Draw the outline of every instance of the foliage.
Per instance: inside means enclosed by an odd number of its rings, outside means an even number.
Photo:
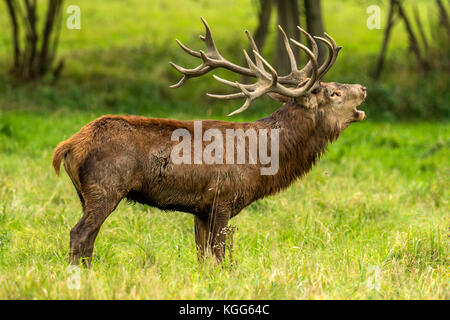
[[[241,101],[234,101],[226,104],[205,98],[205,92],[231,92],[210,77],[190,80],[186,86],[177,90],[169,90],[167,86],[178,81],[180,75],[168,65],[169,60],[175,61],[181,65],[194,66],[196,62],[185,54],[175,43],[174,37],[198,50],[203,46],[197,35],[204,31],[199,16],[203,16],[208,19],[218,46],[223,54],[231,60],[244,63],[242,51],[235,48],[247,48],[248,44],[243,29],[256,30],[257,11],[250,0],[236,2],[186,1],[182,3],[162,1],[145,2],[134,0],[125,3],[114,1],[102,4],[80,0],[81,14],[81,30],[62,30],[60,50],[67,63],[60,83],[53,85],[51,75],[41,84],[32,84],[20,90],[4,82],[0,87],[0,108],[17,109],[42,109],[53,110],[60,107],[105,110],[110,113],[120,112],[141,113],[155,112],[145,108],[158,103],[164,111],[178,104],[182,112],[187,106],[197,106],[192,114],[222,114],[223,108],[230,110]],[[376,82],[370,79],[382,41],[383,30],[369,30],[366,26],[368,3],[353,1],[323,1],[325,28],[343,47],[336,64],[327,76],[327,81],[342,81],[365,84],[368,88],[368,99],[364,108],[370,118],[393,119],[449,119],[449,82],[447,58],[431,52],[432,61],[441,61],[434,72],[424,75],[417,71],[415,59],[408,51],[406,32],[399,26],[394,27],[386,66],[382,81]],[[429,18],[434,12],[428,1],[416,1],[427,33],[433,25]],[[7,32],[0,35],[0,70],[6,70],[6,63],[1,61],[10,51]],[[264,54],[272,62],[274,53],[270,50],[275,42],[276,29],[272,28]],[[0,27],[8,31],[5,12],[0,12]],[[379,1],[383,21],[387,8],[387,1]],[[273,107],[269,106],[252,112],[260,114]],[[217,71],[219,75],[233,79],[227,72]],[[139,11],[133,10],[137,6],[141,7]]]
[[[15,80],[26,81],[34,80],[43,77],[50,71],[57,77],[61,71],[63,64],[61,60],[55,67],[56,53],[58,45],[59,33],[61,26],[61,16],[63,0],[48,0],[45,12],[39,5],[37,1],[4,0],[11,23],[12,34],[11,39],[13,50],[13,62],[10,70]]]

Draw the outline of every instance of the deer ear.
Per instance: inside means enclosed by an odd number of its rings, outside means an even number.
[[[310,94],[305,95],[300,97],[295,98],[297,104],[307,109],[313,109],[318,107],[318,100],[316,95],[310,93]]]

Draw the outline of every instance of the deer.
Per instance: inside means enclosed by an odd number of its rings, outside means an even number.
[[[257,99],[265,95],[283,105],[272,114],[253,122],[239,122],[203,120],[200,134],[212,129],[217,133],[225,134],[227,130],[251,130],[268,132],[268,138],[275,138],[271,132],[277,132],[277,144],[269,148],[273,154],[277,146],[279,168],[274,174],[261,174],[264,163],[175,163],[171,155],[180,140],[172,139],[173,132],[179,130],[194,136],[196,122],[128,115],[105,115],[83,126],[79,131],[56,147],[52,163],[58,176],[62,161],[80,200],[83,213],[82,217],[70,231],[70,263],[76,265],[82,261],[84,266],[91,267],[95,240],[103,223],[123,199],[166,210],[185,212],[193,215],[196,247],[199,262],[209,257],[218,263],[224,261],[226,229],[230,220],[255,201],[277,193],[308,173],[326,151],[328,144],[336,140],[344,129],[354,122],[359,122],[365,118],[365,113],[356,108],[366,99],[367,89],[359,84],[345,84],[321,81],[333,65],[341,48],[332,37],[324,32],[324,37],[312,36],[299,26],[298,30],[308,38],[311,49],[292,38],[288,39],[282,27],[278,25],[290,63],[291,70],[289,74],[282,76],[264,59],[249,32],[245,31],[251,46],[253,58],[243,49],[247,67],[235,64],[224,58],[217,49],[208,23],[202,18],[206,34],[200,36],[208,51],[195,51],[176,40],[181,49],[189,55],[202,60],[196,68],[188,69],[171,62],[171,66],[182,74],[181,80],[170,87],[178,88],[191,78],[200,77],[219,67],[247,77],[255,78],[256,82],[249,84],[234,82],[213,75],[216,80],[239,91],[235,93],[219,95],[207,93],[209,97],[221,99],[245,99],[244,104],[229,116],[245,111]],[[302,69],[298,68],[291,43],[305,52],[309,60]],[[328,47],[328,57],[322,64],[318,64],[318,40]],[[208,141],[201,141],[201,147],[205,148]],[[248,153],[250,149],[247,144],[243,150]],[[238,143],[236,138],[232,143]]]

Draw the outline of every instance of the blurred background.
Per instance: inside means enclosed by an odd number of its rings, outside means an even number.
[[[194,50],[206,49],[198,37],[204,30],[200,15],[208,21],[218,48],[225,57],[234,62],[245,66],[242,50],[250,47],[243,30],[248,29],[253,35],[264,56],[280,71],[286,70],[287,61],[276,25],[281,24],[290,37],[299,38],[295,25],[300,25],[314,35],[322,35],[325,30],[343,47],[336,63],[325,80],[365,84],[370,92],[364,107],[370,120],[448,120],[450,93],[449,86],[450,55],[449,44],[449,2],[444,0],[418,0],[412,1],[382,0],[249,0],[231,1],[206,0],[162,1],[120,0],[100,1],[84,0],[70,1],[52,0],[46,1],[2,0],[0,6],[0,109],[5,110],[52,111],[81,110],[99,113],[130,113],[166,117],[197,118],[222,117],[242,102],[216,101],[205,96],[205,92],[230,93],[229,89],[215,81],[211,74],[188,81],[181,89],[170,89],[169,85],[177,82],[181,77],[169,64],[169,60],[186,67],[196,67],[200,62],[185,53],[175,42],[175,38]],[[240,117],[255,119],[272,111],[278,105],[268,99],[260,101]],[[232,80],[238,80],[233,74],[218,70],[214,73]],[[305,63],[306,57],[300,56],[300,65]],[[321,48],[322,56],[326,56],[326,48]],[[304,37],[300,41],[307,43]]]

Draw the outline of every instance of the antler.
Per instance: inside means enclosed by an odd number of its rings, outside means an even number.
[[[233,83],[227,80],[214,76],[215,79],[223,83],[240,89],[241,93],[226,95],[220,95],[206,94],[210,97],[221,99],[232,99],[246,97],[244,105],[237,110],[228,115],[231,116],[246,110],[253,101],[264,94],[273,92],[290,97],[298,97],[306,94],[316,81],[318,73],[316,59],[314,55],[308,48],[292,39],[290,39],[293,43],[303,49],[310,57],[313,67],[313,73],[311,78],[309,78],[303,86],[299,88],[288,88],[280,84],[277,72],[275,70],[259,53],[254,50],[253,52],[258,59],[262,61],[264,65],[270,70],[270,76],[267,75],[265,71],[256,66],[249,57],[246,51],[244,50],[245,57],[250,68],[255,74],[258,80],[255,84],[245,85],[238,82]]]
[[[319,69],[319,78],[322,79],[323,77],[329,70],[335,62],[337,58],[337,56],[339,52],[342,48],[342,46],[337,46],[337,45],[334,39],[326,33],[324,33],[324,34],[327,39],[325,39],[321,37],[314,36],[314,38],[323,42],[326,44],[329,50],[329,53],[327,61],[323,63],[321,67]]]
[[[221,67],[232,71],[239,74],[257,78],[257,82],[253,84],[243,84],[226,80],[214,75],[215,79],[224,84],[240,89],[241,92],[225,95],[206,94],[210,97],[221,99],[231,99],[246,98],[245,103],[237,110],[229,114],[229,116],[239,113],[247,109],[254,100],[267,93],[275,93],[292,98],[299,97],[306,94],[315,88],[334,63],[337,57],[338,52],[343,47],[338,47],[334,39],[325,33],[327,39],[320,37],[313,37],[307,32],[298,26],[298,28],[308,39],[312,47],[312,51],[307,47],[293,39],[289,40],[295,45],[301,48],[309,57],[309,61],[303,69],[298,70],[297,63],[288,39],[284,31],[280,25],[278,27],[282,35],[291,66],[291,71],[288,75],[279,77],[275,69],[261,56],[257,47],[250,33],[246,30],[245,32],[249,40],[255,59],[255,64],[244,49],[244,55],[248,65],[248,69],[232,63],[221,56],[214,43],[209,26],[203,18],[201,19],[205,26],[206,32],[205,36],[200,36],[207,46],[208,52],[199,51],[195,51],[183,45],[180,41],[176,40],[182,49],[189,54],[202,60],[202,63],[194,69],[187,69],[170,62],[173,67],[184,75],[182,79],[170,87],[177,88],[184,84],[189,78],[198,77],[207,73],[216,68]],[[318,56],[318,48],[315,39],[324,42],[327,46],[329,50],[329,55],[327,60],[319,68],[317,64]],[[270,72],[265,71],[266,67]],[[310,78],[307,77],[310,72]]]
[[[178,83],[171,86],[173,88],[177,88],[184,84],[187,79],[203,75],[216,68],[221,67],[243,75],[254,76],[250,69],[234,64],[223,58],[216,47],[209,27],[205,19],[201,18],[206,30],[205,36],[200,35],[200,39],[204,41],[208,50],[207,54],[201,50],[197,51],[192,50],[184,45],[177,39],[175,40],[184,51],[193,56],[202,59],[202,64],[193,69],[187,69],[170,62],[171,66],[184,75],[182,79]]]

